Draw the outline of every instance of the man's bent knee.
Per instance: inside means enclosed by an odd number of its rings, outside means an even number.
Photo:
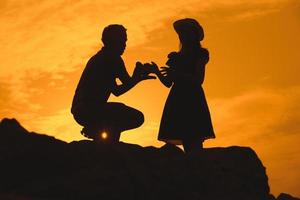
[[[137,110],[137,116],[136,121],[137,123],[137,127],[141,126],[144,122],[144,114],[141,112]]]
[[[126,118],[124,118],[124,129],[128,130],[131,129],[137,128],[141,126],[144,122],[144,117],[143,113],[138,110],[135,109],[131,109],[129,113],[128,111]]]

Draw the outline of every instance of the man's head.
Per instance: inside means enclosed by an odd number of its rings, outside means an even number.
[[[124,26],[117,24],[111,24],[104,28],[103,32],[102,33],[102,41],[105,47],[111,50],[117,54],[122,55],[126,47],[126,43],[127,39],[126,29]]]

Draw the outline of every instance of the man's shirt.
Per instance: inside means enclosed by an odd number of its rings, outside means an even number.
[[[71,112],[74,114],[80,112],[82,109],[87,110],[94,109],[106,103],[112,91],[113,87],[117,86],[116,79],[122,71],[126,70],[124,63],[120,55],[116,55],[110,52],[103,47],[99,52],[90,58],[86,65],[76,89],[75,94],[73,99]]]

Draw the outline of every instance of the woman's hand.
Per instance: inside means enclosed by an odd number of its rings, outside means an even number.
[[[170,72],[169,67],[161,67],[161,71],[155,62],[151,62],[151,64],[147,63],[146,65],[148,68],[150,73],[152,73],[156,74],[156,75],[161,82],[162,83],[167,87],[171,87],[172,83],[171,79],[169,78],[169,74],[167,73],[173,73],[171,72]]]
[[[172,68],[164,66],[165,67],[161,67],[160,73],[164,76],[166,76],[173,77],[174,75],[174,70]]]

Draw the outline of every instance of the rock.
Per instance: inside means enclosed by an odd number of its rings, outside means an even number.
[[[277,200],[300,200],[299,198],[297,198],[285,193],[281,193],[277,198]]]
[[[115,200],[122,199],[138,200],[183,199],[196,200],[200,199],[209,200],[274,200],[275,198],[270,194],[266,170],[256,154],[251,148],[234,146],[225,148],[208,148],[196,154],[187,155],[178,147],[171,145],[165,145],[160,148],[150,147],[142,147],[138,145],[128,144],[122,142],[114,145],[95,143],[89,140],[76,141],[67,143],[48,136],[29,132],[25,129],[14,119],[3,119],[0,124],[0,178],[0,198],[11,199],[84,199],[91,200],[96,199]]]

